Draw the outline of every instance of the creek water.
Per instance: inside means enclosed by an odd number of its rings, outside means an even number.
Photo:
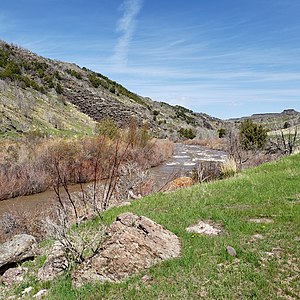
[[[153,178],[155,186],[159,188],[167,182],[170,178],[176,174],[177,177],[187,175],[196,166],[199,161],[223,161],[227,158],[225,152],[205,148],[200,146],[192,145],[176,144],[173,155],[169,159],[159,166],[151,168],[150,172]],[[33,195],[18,197],[6,200],[0,201],[0,219],[5,212],[16,211],[24,213],[35,211],[47,211],[55,201],[55,193],[52,189],[47,191]],[[70,185],[70,192],[80,191],[80,185]]]

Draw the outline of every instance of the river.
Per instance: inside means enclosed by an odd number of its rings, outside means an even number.
[[[162,165],[152,168],[150,171],[157,189],[166,182],[175,174],[177,177],[184,176],[194,168],[199,161],[224,161],[226,158],[226,154],[220,151],[208,149],[203,147],[194,145],[176,144],[173,156],[166,161]],[[37,210],[46,212],[55,202],[55,193],[52,189],[47,191],[33,195],[17,197],[16,198],[0,201],[0,217],[2,217],[5,212],[13,211],[17,211],[24,214]],[[70,185],[70,192],[80,191],[80,185]]]

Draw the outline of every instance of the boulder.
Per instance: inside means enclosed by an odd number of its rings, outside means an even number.
[[[15,268],[11,268],[5,271],[1,279],[3,284],[9,286],[14,285],[12,284],[23,282],[24,280],[24,275],[27,273],[28,269],[28,268],[21,267],[17,267]]]
[[[26,234],[20,234],[15,236],[14,236],[12,240],[6,242],[0,245],[0,270],[7,269],[7,267],[16,263],[24,261],[24,260],[32,258],[39,254],[38,246],[36,240],[33,236]]]
[[[60,242],[59,241],[55,241],[48,255],[44,265],[38,271],[38,279],[43,281],[50,280],[54,279],[60,275],[67,269],[69,265],[64,245]]]
[[[77,287],[87,282],[103,282],[108,281],[113,282],[117,282],[131,275],[149,267],[163,260],[174,258],[179,256],[180,252],[180,243],[178,237],[174,234],[153,221],[143,216],[139,217],[131,213],[123,213],[117,217],[116,221],[112,224],[108,230],[108,238],[98,254],[88,261],[84,262],[73,274],[73,283]]]

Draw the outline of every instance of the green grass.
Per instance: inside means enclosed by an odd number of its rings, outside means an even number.
[[[296,155],[246,171],[233,178],[211,183],[199,185],[176,192],[165,194],[159,193],[135,202],[131,206],[112,209],[104,214],[105,222],[111,223],[119,213],[128,211],[151,218],[179,236],[182,247],[182,252],[179,258],[163,262],[118,284],[109,283],[85,286],[77,290],[72,288],[70,277],[67,275],[52,284],[47,299],[195,299],[300,299],[300,243],[300,155]],[[186,232],[185,228],[199,220],[212,220],[223,225],[224,231],[222,235],[213,237],[196,235]],[[274,223],[251,223],[248,219],[263,217],[272,219]],[[237,250],[237,258],[230,257],[226,251],[228,244]],[[261,234],[264,239],[253,240],[254,234]],[[146,273],[151,279],[145,282],[141,279]],[[36,291],[40,283],[33,282]]]

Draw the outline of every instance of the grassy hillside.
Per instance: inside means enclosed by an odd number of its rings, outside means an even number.
[[[295,155],[290,157],[243,172],[230,179],[199,185],[181,191],[165,194],[160,193],[135,202],[131,206],[112,209],[104,215],[105,221],[110,224],[119,213],[128,211],[151,218],[179,236],[182,246],[182,253],[180,258],[162,263],[119,284],[90,285],[77,290],[72,290],[70,278],[65,276],[53,284],[37,282],[34,277],[20,287],[15,288],[19,291],[32,284],[35,292],[42,288],[51,288],[47,299],[210,299],[299,299],[300,295],[299,277],[300,267],[300,155]],[[224,233],[218,236],[202,236],[186,232],[185,228],[199,220],[209,220],[220,223],[223,227]],[[236,249],[237,257],[227,255],[226,246],[231,246]],[[255,218],[267,218],[270,222],[254,223],[249,220]],[[29,265],[38,264],[39,259]]]
[[[150,129],[156,137],[177,139],[183,137],[177,132],[181,129],[192,129],[197,137],[217,134],[217,129],[223,125],[222,121],[204,114],[199,114],[180,106],[174,106],[161,102],[156,102],[130,91],[120,84],[101,74],[75,64],[48,59],[37,55],[27,50],[0,40],[0,134],[11,135],[17,135],[30,132],[32,122],[43,133],[47,134],[52,131],[64,133],[65,130],[69,132],[76,131],[72,126],[84,128],[84,124],[71,115],[78,115],[79,111],[84,115],[95,121],[99,121],[109,118],[114,120],[120,126],[126,126],[133,117],[140,124],[147,123]],[[73,112],[68,114],[69,103],[73,105]],[[12,117],[17,111],[18,117]]]

